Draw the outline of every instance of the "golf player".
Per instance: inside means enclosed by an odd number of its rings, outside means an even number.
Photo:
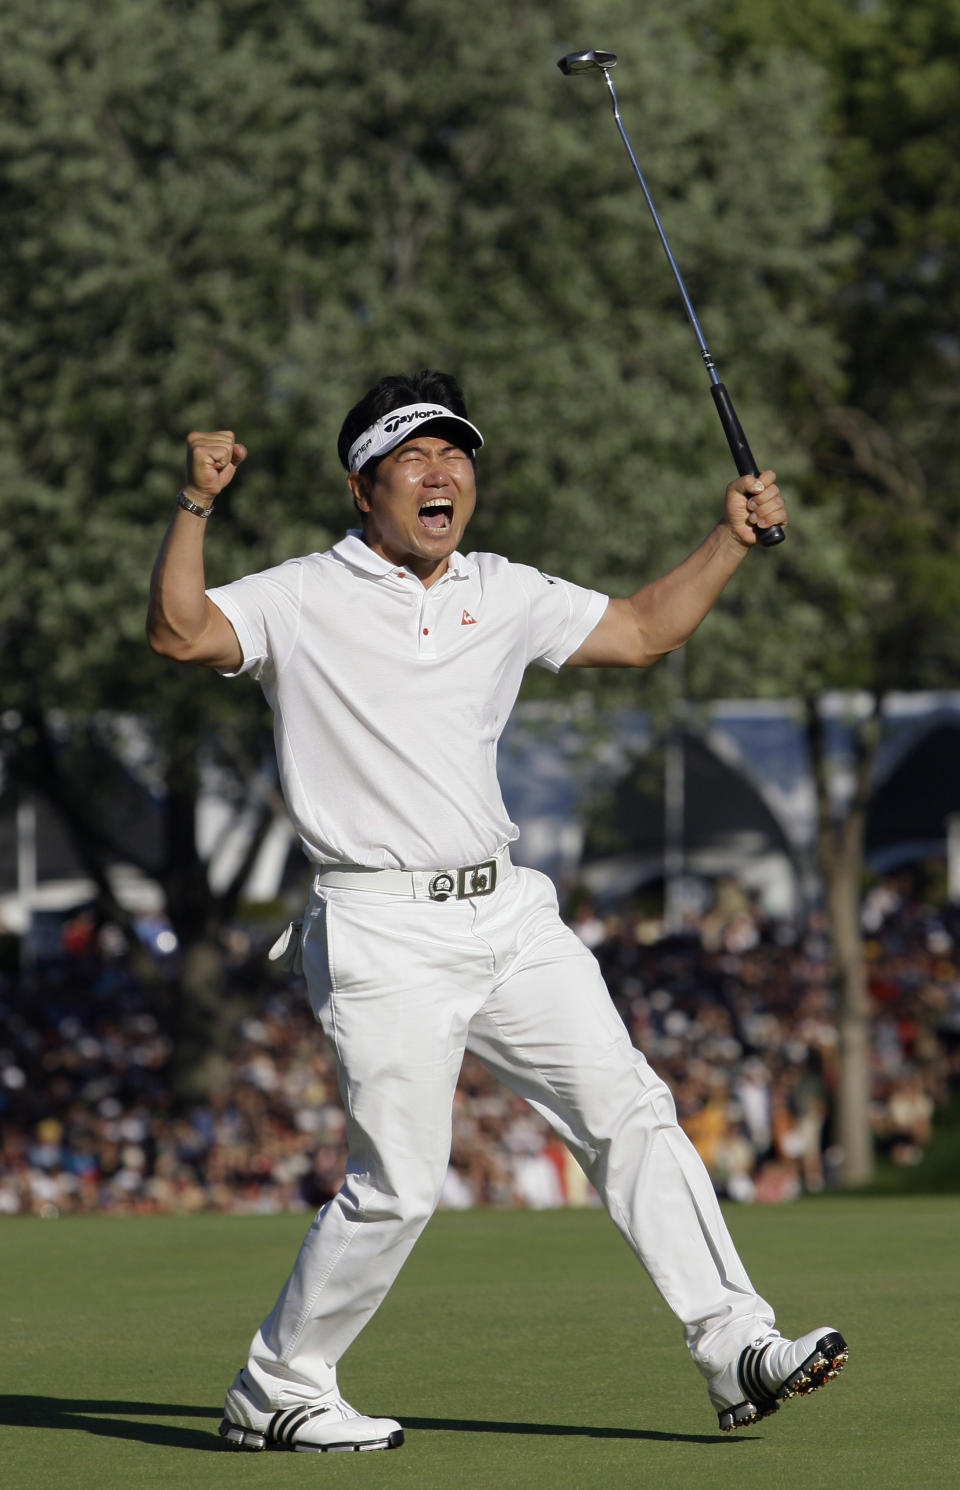
[[[756,543],[758,528],[788,520],[772,470],[730,482],[721,518],[696,549],[675,568],[627,598],[610,598],[491,553],[460,552],[476,499],[476,454],[484,443],[451,376],[426,372],[382,379],[346,415],[337,446],[361,525],[332,547],[207,591],[202,546],[214,502],[247,454],[231,430],[189,435],[186,478],[154,569],[147,636],[158,654],[258,680],[273,710],[280,777],[288,810],[315,872],[301,931],[292,927],[285,955],[303,969],[312,1006],[336,1061],[350,1147],[344,1185],[313,1221],[282,1291],[226,1395],[221,1436],[237,1449],[366,1450],[399,1447],[404,1437],[398,1421],[361,1415],[339,1395],[336,1364],[387,1293],[438,1200],[448,1165],[454,1092],[466,1048],[542,1115],[572,1150],[616,1225],[677,1317],[723,1429],[748,1425],[836,1375],[848,1355],[844,1339],[829,1325],[788,1340],[775,1329],[773,1309],[755,1292],[728,1234],[708,1174],[677,1121],[672,1095],[628,1038],[591,953],[561,920],[553,884],[543,875],[510,862],[517,830],[506,815],[496,776],[496,748],[527,667],[648,666],[687,640]]]

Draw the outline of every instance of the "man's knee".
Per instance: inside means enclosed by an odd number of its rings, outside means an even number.
[[[418,1234],[434,1212],[439,1202],[447,1167],[446,1157],[441,1161],[417,1165],[378,1164],[376,1171],[348,1169],[341,1195],[342,1204],[352,1218],[361,1223],[392,1223],[403,1234]]]
[[[633,1140],[640,1134],[678,1126],[677,1112],[673,1096],[666,1082],[654,1072],[640,1052],[635,1051],[617,1072],[610,1071],[602,1082],[598,1081],[581,1097],[580,1114],[584,1126],[583,1133],[596,1153],[604,1151],[624,1133],[630,1134]]]

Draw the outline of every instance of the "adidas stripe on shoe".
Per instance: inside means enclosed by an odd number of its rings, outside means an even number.
[[[227,1394],[219,1433],[227,1445],[236,1449],[256,1451],[270,1448],[306,1452],[363,1451],[397,1448],[405,1441],[402,1426],[392,1419],[366,1417],[353,1408],[338,1394],[322,1402],[300,1405],[276,1411],[264,1411],[256,1408],[244,1389],[241,1372]]]
[[[778,1410],[780,1402],[796,1395],[807,1395],[836,1377],[847,1361],[849,1352],[844,1337],[831,1327],[821,1326],[796,1340],[786,1339],[775,1332],[754,1342],[742,1350],[738,1359],[708,1381],[710,1400],[717,1411],[721,1430],[726,1431],[750,1425]]]

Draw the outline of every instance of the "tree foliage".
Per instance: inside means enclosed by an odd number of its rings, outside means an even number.
[[[718,54],[741,61],[782,49],[822,63],[828,83],[825,124],[830,128],[833,232],[849,246],[830,319],[841,351],[842,381],[832,390],[810,369],[805,435],[815,482],[808,495],[819,536],[817,561],[800,574],[781,568],[789,589],[789,609],[804,625],[804,705],[821,809],[819,855],[833,927],[844,1072],[839,1128],[850,1180],[869,1174],[869,1005],[859,926],[865,824],[884,699],[892,690],[945,686],[960,668],[960,494],[952,473],[958,400],[957,382],[960,270],[957,180],[960,119],[952,77],[960,33],[958,0],[922,0],[907,7],[890,0],[871,4],[810,0],[799,6],[780,1],[725,0],[716,10]],[[827,791],[823,718],[816,699],[830,687],[865,690],[873,702],[856,726],[854,784],[842,812]]]
[[[814,480],[806,497],[815,508],[820,557],[800,579],[808,604],[829,617],[835,628],[834,644],[808,650],[808,693],[827,687],[860,687],[881,694],[896,688],[943,687],[960,666],[960,631],[955,622],[960,595],[960,493],[952,472],[956,422],[960,407],[957,328],[960,311],[960,165],[960,115],[951,78],[960,40],[960,4],[955,0],[922,0],[906,8],[892,0],[869,5],[816,0],[793,6],[785,0],[727,0],[717,8],[718,48],[723,59],[768,56],[776,48],[820,63],[827,83],[823,123],[830,136],[831,233],[846,246],[829,319],[841,357],[842,379],[831,388],[808,368],[804,428]]]
[[[586,28],[581,4],[443,0],[292,0],[280,7],[257,0],[9,0],[0,13],[0,191],[7,228],[0,294],[0,635],[3,645],[8,764],[59,803],[95,868],[107,778],[50,728],[54,710],[91,721],[101,749],[118,710],[154,719],[158,744],[152,787],[169,804],[161,880],[185,943],[206,944],[237,893],[213,896],[193,844],[198,745],[259,766],[265,717],[256,692],[158,662],[141,641],[148,572],[179,481],[183,437],[190,428],[233,426],[252,454],[213,518],[208,565],[213,583],[328,544],[351,520],[334,438],[346,408],[382,372],[433,364],[458,375],[485,436],[475,543],[620,594],[682,557],[715,518],[730,465],[699,356],[598,77],[561,78],[556,58],[586,43],[615,48],[620,108],[711,346],[761,462],[775,464],[795,518],[784,549],[753,556],[689,647],[688,688],[699,696],[933,683],[957,663],[957,500],[947,461],[956,407],[958,125],[947,61],[956,51],[960,0],[918,0],[909,7],[787,0],[596,0]],[[657,686],[630,676],[615,680],[632,698]]]
[[[383,369],[441,365],[459,373],[488,440],[476,540],[591,583],[621,590],[683,552],[714,516],[728,463],[698,355],[597,78],[564,80],[553,64],[581,26],[576,4],[543,9],[501,0],[480,10],[441,0],[342,6],[307,0],[279,8],[238,0],[157,6],[148,0],[110,0],[97,7],[13,0],[1,21],[3,89],[13,103],[0,134],[5,219],[16,222],[1,287],[5,533],[2,626],[15,641],[23,686],[67,707],[111,704],[197,685],[165,677],[140,646],[142,594],[189,427],[234,425],[251,448],[251,460],[221,512],[210,562],[218,579],[324,544],[350,520],[333,441],[344,409]],[[823,318],[832,253],[822,240],[829,200],[817,159],[816,76],[777,57],[758,69],[719,69],[697,38],[707,6],[685,0],[636,16],[628,4],[601,4],[590,24],[615,35],[623,59],[620,97],[696,302],[758,446],[799,471],[805,452],[791,433],[784,399],[801,357],[834,376],[829,328]],[[784,103],[760,139],[747,120],[757,95]],[[756,600],[773,601],[773,565],[755,584]]]

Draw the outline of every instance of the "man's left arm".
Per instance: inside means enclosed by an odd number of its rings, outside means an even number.
[[[631,597],[611,599],[598,625],[566,662],[566,666],[619,666],[646,667],[685,643],[705,617],[748,552],[758,544],[757,529],[787,522],[786,510],[772,470],[765,470],[758,478],[750,475],[736,478],[726,489],[724,516],[700,545],[673,570],[637,590]]]

